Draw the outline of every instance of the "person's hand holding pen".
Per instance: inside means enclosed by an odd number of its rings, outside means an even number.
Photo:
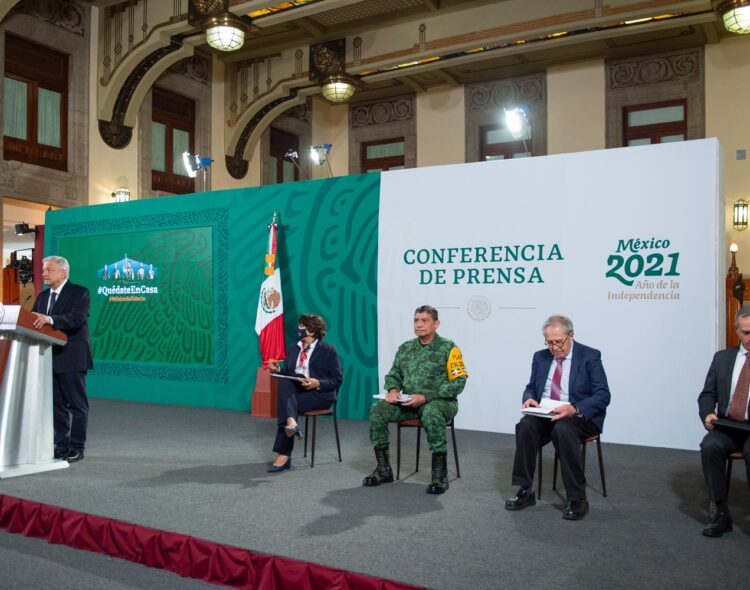
[[[270,372],[275,373],[279,372],[280,370],[280,366],[283,361],[282,360],[274,359],[270,359],[267,361],[267,365]]]

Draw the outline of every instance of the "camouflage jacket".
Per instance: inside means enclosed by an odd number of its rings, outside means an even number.
[[[436,334],[432,342],[424,346],[420,344],[418,337],[403,343],[397,351],[393,365],[385,378],[385,390],[396,389],[406,394],[423,394],[428,402],[437,399],[455,400],[464,388],[468,375],[459,349],[451,340],[443,338]]]

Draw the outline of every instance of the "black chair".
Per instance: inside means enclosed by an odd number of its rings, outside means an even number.
[[[423,425],[420,419],[415,418],[413,419],[408,419],[398,422],[397,433],[397,464],[396,479],[398,480],[400,476],[401,450],[401,428],[417,428],[416,463],[415,473],[419,471],[420,442],[421,438],[421,432]],[[446,424],[446,428],[450,427],[451,431],[451,435],[456,466],[457,477],[460,478],[460,472],[457,448],[456,443],[454,419],[450,419],[452,420]]]
[[[598,459],[600,475],[601,479],[603,496],[606,497],[607,495],[602,455],[600,435],[595,435],[582,440],[581,460],[582,468],[585,473],[586,461],[586,450],[588,443],[597,442]],[[541,500],[542,472],[542,446],[540,446],[537,460],[538,470],[537,497]],[[555,451],[553,470],[553,490],[557,491],[557,475],[559,459],[557,451]]]
[[[337,402],[334,402],[330,409],[312,410],[301,414],[305,419],[305,433],[309,432],[308,425],[310,416],[313,420],[311,450],[311,469],[314,465],[316,439],[316,435],[317,417],[331,415],[333,419],[338,456],[338,461],[342,462],[339,433],[336,414]],[[304,457],[307,457],[307,445],[308,437],[306,433],[304,442]]]

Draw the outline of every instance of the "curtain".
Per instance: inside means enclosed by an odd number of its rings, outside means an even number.
[[[173,173],[179,175],[188,176],[183,163],[182,153],[190,151],[190,137],[189,132],[177,129],[173,129],[173,148],[172,152],[173,160]]]
[[[25,140],[27,139],[27,84],[11,78],[4,77],[4,135],[7,136]]]
[[[57,92],[45,89],[40,87],[38,91],[38,143],[44,145],[61,148],[61,103],[62,95]]]
[[[151,143],[152,149],[152,170],[161,172],[165,172],[165,150],[166,128],[164,124],[152,122],[152,139]]]

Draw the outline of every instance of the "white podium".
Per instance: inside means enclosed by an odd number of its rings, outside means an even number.
[[[65,334],[48,326],[38,329],[33,326],[34,315],[18,306],[0,306],[0,479],[65,468],[69,466],[67,461],[54,459],[53,397],[52,388],[52,345],[64,345],[68,341]]]

